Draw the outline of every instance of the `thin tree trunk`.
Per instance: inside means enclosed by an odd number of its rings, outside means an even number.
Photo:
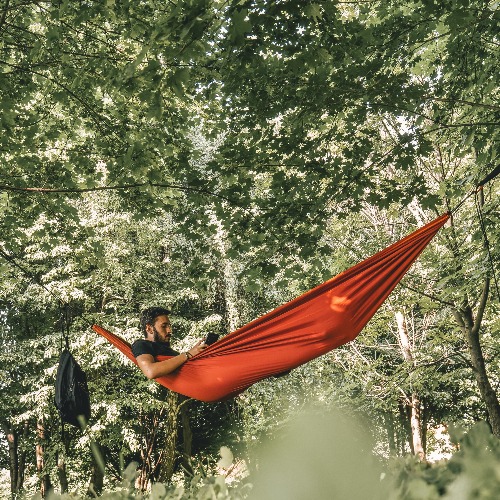
[[[11,424],[6,422],[2,422],[2,429],[7,439],[8,444],[9,456],[9,464],[11,491],[13,497],[18,491],[17,487],[18,483],[18,475],[19,471],[18,464],[18,438],[17,433],[15,429]]]
[[[136,486],[140,491],[145,492],[148,486],[149,480],[151,479],[155,466],[152,465],[154,460],[153,455],[156,431],[158,422],[156,420],[154,415],[150,418],[150,416],[144,413],[139,416],[139,420],[141,423],[141,429],[143,446],[142,446],[140,451],[142,462],[138,477],[136,482]],[[150,426],[147,422],[151,422]]]
[[[169,390],[166,402],[165,427],[165,440],[162,449],[162,455],[160,468],[159,481],[165,483],[169,482],[173,474],[175,466],[175,462],[177,457],[176,451],[177,435],[177,421],[179,409],[178,396],[175,392]]]
[[[3,421],[1,424],[1,428],[5,435],[8,443],[9,458],[10,487],[12,496],[15,497],[21,492],[24,483],[25,469],[26,452],[20,444],[20,437],[24,443],[28,437],[29,425],[28,421],[24,421],[22,435],[7,421]]]
[[[61,494],[67,493],[68,489],[68,481],[66,469],[66,464],[64,455],[57,453],[56,457],[57,465],[58,476],[60,485],[60,490]]]
[[[145,492],[147,488],[149,482],[147,470],[146,459],[142,449],[141,452],[142,465],[139,471],[139,474],[136,481],[136,488],[140,490],[141,492]]]
[[[390,455],[397,455],[397,447],[395,439],[394,426],[394,422],[393,415],[389,412],[384,412],[384,416],[385,426],[387,433],[389,447],[389,451]]]
[[[24,483],[25,474],[26,454],[26,447],[21,446],[21,451],[19,451],[19,444],[18,446],[18,468],[16,489],[16,493],[18,493],[22,490]],[[23,443],[26,443],[27,441],[29,430],[29,422],[25,421],[23,425],[23,434],[22,432]]]
[[[40,478],[40,491],[42,498],[46,498],[49,492],[52,488],[50,480],[50,476],[45,471],[45,447],[47,439],[47,436],[44,422],[41,419],[37,421],[37,434],[36,457],[36,464],[37,472]]]
[[[136,483],[136,487],[142,492],[146,491],[150,480],[154,479],[156,468],[158,464],[155,458],[156,438],[160,420],[164,411],[160,410],[159,412],[154,411],[153,413],[142,413],[139,418],[141,425],[141,430],[143,446],[141,448],[141,455],[142,463]]]
[[[193,473],[192,463],[191,465],[192,447],[193,433],[190,425],[189,414],[188,400],[184,400],[180,407],[180,414],[182,426],[183,449],[182,458],[182,464],[188,473]]]
[[[213,239],[217,250],[221,256],[221,290],[223,297],[223,304],[224,306],[223,315],[228,331],[234,331],[240,324],[237,295],[237,283],[236,274],[233,261],[227,257],[227,251],[228,247],[227,238],[227,233],[222,224],[214,212],[210,212],[210,219],[216,230]]]
[[[99,496],[102,492],[104,480],[104,475],[103,464],[99,462],[95,455],[97,452],[102,460],[103,455],[102,451],[99,445],[95,441],[93,444],[94,449],[92,455],[92,470],[88,488],[87,492],[87,496],[92,497],[90,498]]]
[[[405,442],[407,442],[410,448],[410,452],[414,455],[414,450],[413,443],[410,420],[410,416],[408,412],[408,405],[405,399],[401,399],[398,406],[399,409],[400,419],[402,423],[403,432],[406,437],[404,440],[401,440],[401,453],[403,456],[406,452],[405,446]]]
[[[429,410],[425,400],[422,403],[422,420],[421,418],[422,426],[422,441],[425,457],[427,453],[427,427]]]
[[[480,300],[476,311],[475,318],[468,298],[465,297],[461,308],[453,308],[452,311],[456,321],[464,333],[467,343],[475,378],[482,398],[485,404],[488,417],[492,432],[497,438],[500,438],[500,406],[496,392],[491,386],[488,375],[480,341],[480,329],[489,294],[490,283],[490,279],[487,275],[483,284],[483,288]],[[484,204],[484,193],[482,189],[479,192],[479,202],[482,207]],[[458,260],[458,251],[456,251],[455,255]],[[456,267],[460,269],[460,264]]]
[[[411,425],[413,444],[414,452],[421,460],[425,460],[425,454],[422,431],[422,419],[421,402],[419,397],[416,392],[412,392],[411,399]]]
[[[414,454],[418,456],[421,460],[425,460],[425,455],[422,432],[421,410],[422,406],[418,393],[412,387],[410,401],[410,421],[412,445],[412,450]],[[415,366],[415,360],[413,354],[412,346],[409,335],[405,315],[400,311],[396,311],[395,314],[398,330],[400,344],[404,359],[410,365]]]
[[[396,445],[395,451],[396,449],[396,455],[399,453],[404,456],[404,445],[405,441],[404,436],[405,435],[404,424],[400,427],[394,427],[395,447]],[[401,405],[399,403],[398,405],[398,409],[399,409]],[[401,439],[401,434],[403,434],[403,439]],[[394,418],[393,420],[393,426],[394,424]],[[403,432],[401,432],[401,428],[402,428]]]
[[[461,310],[453,309],[453,314],[458,324],[461,328],[467,340],[468,347],[475,378],[482,398],[485,404],[488,415],[488,419],[493,433],[496,437],[500,438],[500,406],[497,395],[490,383],[480,341],[480,327],[488,297],[490,280],[487,278],[484,283],[482,295],[477,311],[475,320],[471,308],[467,303]]]

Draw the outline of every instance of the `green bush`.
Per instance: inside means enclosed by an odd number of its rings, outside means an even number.
[[[450,500],[498,500],[500,496],[500,441],[492,435],[487,423],[479,422],[466,433],[459,429],[452,429],[451,434],[452,440],[457,444],[458,450],[449,460],[433,464],[419,463],[411,457],[392,464],[393,486],[390,499],[419,500],[431,500],[435,499]]]
[[[247,498],[258,500],[302,500],[306,499],[371,500],[498,500],[500,496],[500,441],[492,435],[487,424],[481,421],[467,432],[452,428],[451,436],[458,449],[450,459],[431,464],[419,461],[413,456],[383,461],[372,455],[373,444],[362,424],[345,415],[337,414],[317,415],[307,414],[294,421],[270,442],[263,444],[254,460],[258,463],[258,469],[253,476],[236,485],[228,485],[224,476],[197,474],[183,485],[154,484],[150,493],[140,493],[134,487],[137,463],[130,464],[124,472],[122,484],[113,491],[103,493],[99,499],[162,500],[239,500]],[[52,493],[48,500],[84,499],[74,494],[59,495]]]
[[[239,500],[247,497],[247,493],[251,485],[245,484],[230,487],[226,484],[225,477],[220,475],[209,476],[205,476],[201,474],[194,475],[186,485],[165,485],[161,483],[156,483],[152,485],[151,492],[143,493],[136,490],[135,486],[137,463],[131,463],[124,472],[122,484],[112,491],[107,491],[97,498],[104,500],[221,500]],[[48,500],[83,500],[85,497],[71,493],[61,495],[56,493],[52,493],[48,495]],[[33,500],[39,499],[40,495],[36,495]]]

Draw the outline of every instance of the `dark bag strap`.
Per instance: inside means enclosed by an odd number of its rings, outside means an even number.
[[[63,351],[64,345],[68,351],[70,350],[69,341],[69,330],[70,322],[69,307],[67,302],[59,306],[60,310],[60,324],[61,330],[60,349],[61,353]]]

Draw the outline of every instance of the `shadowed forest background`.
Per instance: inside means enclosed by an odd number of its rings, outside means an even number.
[[[498,2],[458,0],[441,1],[158,0],[54,1],[2,0],[0,7],[0,388],[1,498],[70,493],[94,497],[109,489],[119,498],[152,493],[152,498],[259,498],[307,498],[309,488],[336,472],[383,498],[496,498],[500,455],[499,354],[500,181],[496,178],[474,193],[479,182],[498,166],[499,89],[498,84]],[[212,331],[224,335],[369,256],[463,202],[449,224],[443,228],[357,339],[279,378],[262,381],[231,401],[209,404],[183,398],[146,379],[139,370],[89,328],[95,322],[131,341],[139,337],[138,314],[143,307],[159,305],[172,308],[173,347],[182,350]],[[88,375],[93,415],[85,432],[62,425],[53,403],[55,375],[64,332],[69,332],[71,350]],[[364,491],[339,489],[335,498],[367,498]],[[324,487],[309,498],[329,498],[337,484]],[[316,454],[307,452],[307,443],[317,442]],[[343,471],[338,458],[353,466]]]

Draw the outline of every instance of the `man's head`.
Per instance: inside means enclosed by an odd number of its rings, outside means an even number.
[[[171,313],[169,309],[158,307],[152,307],[146,309],[141,312],[140,320],[141,328],[145,337],[155,341],[168,343],[171,332],[171,327],[168,315]]]

